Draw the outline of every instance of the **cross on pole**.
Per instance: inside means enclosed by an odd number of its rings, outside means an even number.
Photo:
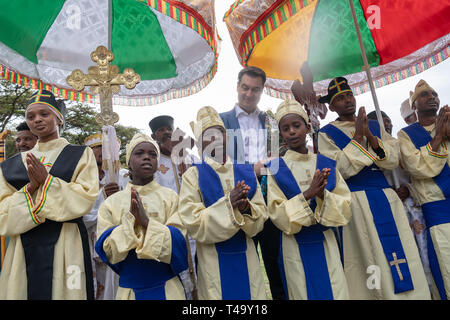
[[[112,96],[120,91],[120,86],[124,84],[127,89],[133,89],[140,81],[140,77],[133,69],[129,68],[124,69],[123,74],[119,73],[119,68],[115,65],[110,65],[110,62],[114,60],[114,54],[104,46],[99,46],[96,50],[91,53],[90,57],[97,65],[88,68],[88,74],[84,74],[80,69],[73,70],[71,74],[66,78],[66,82],[77,91],[83,90],[86,86],[90,86],[90,90],[92,94],[100,96],[100,104],[101,112],[96,115],[95,119],[102,127],[102,153],[104,164],[103,169],[108,171],[109,182],[116,182],[117,178],[116,174],[119,169],[118,151],[114,147],[114,142],[110,143],[111,138],[117,139],[113,125],[119,120],[118,114],[113,111]],[[108,134],[112,135],[108,139]]]
[[[99,46],[96,50],[91,53],[91,58],[97,65],[88,68],[88,74],[84,74],[80,69],[73,70],[71,74],[66,79],[67,83],[77,91],[83,90],[85,86],[90,86],[90,90],[93,95],[99,94],[100,98],[100,104],[101,112],[96,117],[96,121],[101,125],[114,125],[119,119],[118,113],[113,112],[112,99],[112,95],[120,91],[120,85],[124,85],[128,89],[133,89],[140,80],[140,76],[130,68],[125,68],[122,74],[119,73],[119,68],[115,65],[109,65],[114,58],[113,52],[103,46]]]

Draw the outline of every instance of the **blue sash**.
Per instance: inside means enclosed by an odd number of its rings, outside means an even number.
[[[390,187],[384,175],[374,163],[372,165],[363,169],[356,175],[346,180],[347,184],[352,192],[361,191],[365,192],[373,218],[380,242],[387,260],[390,266],[394,287],[395,294],[415,289],[414,288],[409,268],[392,212],[390,204],[383,190]],[[339,129],[330,123],[320,130],[329,136],[341,150],[352,140]],[[372,133],[380,138],[380,129],[377,121],[369,120],[369,127]]]
[[[433,178],[436,184],[442,191],[445,197],[445,200],[430,202],[422,205],[422,210],[426,224],[428,255],[431,271],[440,295],[444,301],[446,298],[445,288],[437,257],[431,237],[429,229],[434,226],[446,223],[450,223],[450,169],[447,162],[439,174]],[[431,135],[427,132],[424,127],[417,122],[402,129],[403,131],[407,133],[414,145],[418,149],[428,144],[432,139]]]
[[[422,205],[422,211],[425,219],[427,240],[428,256],[430,267],[436,286],[438,289],[440,296],[443,301],[447,299],[444,282],[442,276],[440,269],[439,262],[435,251],[430,232],[430,228],[433,226],[442,224],[449,223],[450,209],[450,199],[447,199],[439,201],[430,202]]]
[[[249,274],[246,256],[247,246],[245,233],[240,229],[234,236],[225,241],[217,243],[215,245],[218,256],[222,296],[222,300],[250,300],[251,296]],[[220,179],[216,172],[205,162],[198,164],[193,163],[197,167],[199,175],[199,186],[201,191],[203,202],[207,208],[224,196],[224,193]],[[248,199],[252,199],[256,191],[257,185],[257,181],[252,166],[245,164],[233,164],[235,182],[243,180],[250,188]]]
[[[428,144],[432,139],[431,135],[423,128],[424,127],[417,122],[402,129],[405,133],[406,132],[417,149],[419,149],[424,146]],[[438,175],[433,178],[435,182],[439,187],[442,191],[446,199],[450,198],[450,168],[447,162],[446,162],[442,170],[439,175]]]
[[[329,228],[319,224],[306,227],[302,227],[300,231],[294,235],[297,242],[304,269],[308,300],[333,300],[333,295],[323,243],[325,239],[323,232]],[[282,158],[278,158],[269,162],[266,166],[271,170],[278,185],[288,200],[301,193],[301,190],[292,173]],[[336,178],[335,161],[319,154],[317,157],[317,169],[329,168],[331,169],[326,189],[332,191],[336,185]],[[279,265],[284,288],[287,297],[289,297],[287,287],[282,254],[282,240],[280,240],[280,248]],[[310,204],[311,210],[314,211],[316,207],[316,199],[311,199]]]
[[[111,264],[108,260],[105,252],[103,249],[103,244],[117,226],[115,226],[105,231],[99,238],[95,245],[95,249],[100,258],[119,275],[119,286],[125,288],[131,288],[134,292],[136,300],[166,300],[165,289],[165,283],[174,277],[182,271],[188,269],[187,256],[187,249],[185,239],[182,233],[176,227],[168,226],[171,234],[172,246],[171,262],[168,264],[148,259],[138,259],[135,250],[130,250],[125,260],[115,264]]]

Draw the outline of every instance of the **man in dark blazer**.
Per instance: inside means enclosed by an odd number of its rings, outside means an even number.
[[[266,77],[264,71],[255,67],[248,67],[241,70],[238,76],[237,92],[238,94],[238,102],[230,111],[219,114],[224,123],[229,135],[227,153],[235,162],[242,163],[255,163],[266,158],[266,127],[265,125],[266,117],[265,113],[259,110],[257,106],[262,94]],[[257,144],[250,144],[251,140]],[[259,138],[258,134],[264,135]],[[260,150],[253,150],[257,147]],[[252,156],[250,156],[249,152],[252,152]],[[260,141],[256,141],[257,137]]]
[[[266,74],[262,69],[255,67],[246,67],[239,72],[237,86],[238,101],[231,110],[220,114],[226,128],[228,140],[227,147],[227,155],[237,163],[246,163],[253,164],[255,172],[260,182],[264,180],[261,170],[263,167],[263,161],[268,158],[267,141],[266,114],[257,107],[261,97],[266,79]],[[279,247],[279,231],[273,224],[269,218],[265,224],[263,230],[254,239],[256,245],[259,242],[267,275],[269,279],[271,291],[273,299],[285,299],[285,297],[277,262]],[[262,185],[263,193],[265,197],[264,186]]]

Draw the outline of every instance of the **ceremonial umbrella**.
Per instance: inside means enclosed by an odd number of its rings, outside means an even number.
[[[85,91],[77,92],[66,83],[66,77],[76,68],[86,73],[92,64],[90,54],[100,45],[112,50],[114,56],[113,64],[118,66],[121,71],[126,68],[130,68],[140,75],[141,80],[132,91],[122,88],[114,97],[113,105],[143,106],[160,103],[171,99],[184,97],[196,93],[209,83],[217,70],[218,42],[214,12],[214,1],[206,0],[184,0],[180,1],[164,0],[41,0],[37,1],[21,0],[0,0],[0,77],[31,88],[51,90],[55,95],[65,99],[98,103],[98,97]]]
[[[345,76],[356,95],[371,90],[380,127],[384,127],[374,87],[380,87],[415,75],[448,58],[450,51],[450,0],[437,1],[431,0],[398,0],[394,1],[366,0],[237,0],[225,14],[224,18],[240,63],[245,66],[256,66],[261,68],[267,73],[266,94],[282,99],[293,98],[304,104],[310,117],[313,129],[313,143],[316,150],[317,133],[320,126],[319,115],[323,120],[327,110],[325,106],[317,101],[316,95],[326,95],[328,85],[331,79],[338,76]],[[302,86],[299,79],[304,81]]]
[[[355,94],[359,94],[369,90],[369,83],[365,68],[357,33],[359,29],[363,46],[375,87],[380,87],[415,75],[448,58],[450,37],[450,0],[395,0],[391,1],[373,0],[354,0],[354,10],[358,28],[355,28],[351,5],[348,0],[237,0],[223,17],[228,29],[236,52],[241,64],[261,67],[267,74],[266,91],[269,95],[280,98],[291,98],[291,87],[294,80],[301,79],[300,68],[306,61],[310,68],[314,79],[314,89],[317,94],[325,95],[331,79],[338,76],[346,76]]]

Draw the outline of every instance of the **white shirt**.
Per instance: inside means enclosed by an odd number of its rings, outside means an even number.
[[[180,189],[181,181],[181,175],[177,166],[173,162],[171,158],[165,155],[160,154],[160,158],[158,164],[158,168],[155,174],[155,178],[158,183],[162,186],[169,188],[176,192],[178,194]]]
[[[249,114],[236,104],[235,107],[236,116],[238,120],[241,131],[242,136],[244,145],[245,161],[248,161],[250,163],[255,163],[264,159],[267,158],[266,153],[266,146],[267,142],[265,132],[259,118],[261,112],[258,108],[253,112]]]
[[[103,188],[106,184],[106,175],[99,181],[100,187],[100,191],[98,196],[90,212],[82,217],[87,229],[91,229],[94,231],[96,230],[96,226],[97,220],[98,210],[100,206],[104,201],[107,197],[105,192]],[[124,190],[129,180],[130,180],[128,176],[128,170],[121,168],[119,171],[119,179],[117,183],[120,190]]]

